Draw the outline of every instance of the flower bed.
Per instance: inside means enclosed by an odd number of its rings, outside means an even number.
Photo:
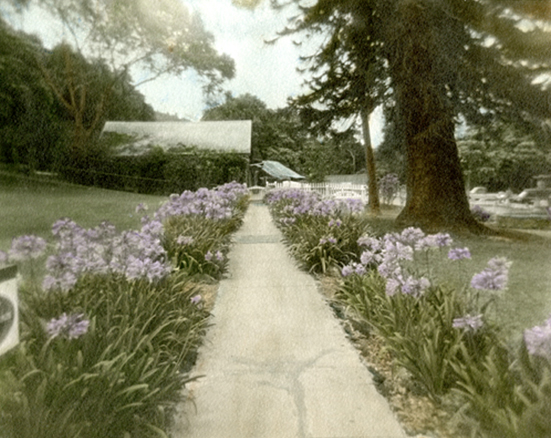
[[[22,344],[0,359],[0,434],[2,438],[51,437],[137,437],[166,436],[175,404],[180,399],[183,386],[193,378],[189,373],[208,321],[208,310],[201,295],[201,282],[207,279],[217,279],[224,273],[230,233],[239,227],[249,198],[245,186],[233,183],[210,190],[203,189],[172,196],[152,217],[144,214],[141,229],[120,232],[105,222],[92,229],[83,229],[69,219],[58,220],[52,227],[53,241],[48,242],[34,236],[15,238],[9,253],[0,255],[6,261],[18,264],[26,275],[20,287]],[[44,278],[39,280],[39,263],[46,257]],[[145,213],[145,206],[140,205],[137,210]]]
[[[507,285],[510,262],[503,258],[493,258],[459,290],[451,286],[444,276],[438,278],[433,267],[447,263],[457,264],[471,257],[468,248],[454,248],[451,236],[444,233],[426,235],[420,229],[408,228],[399,233],[374,235],[359,208],[350,208],[344,204],[328,206],[327,202],[308,194],[287,191],[268,194],[267,202],[295,257],[313,272],[329,272],[340,271],[339,282],[333,305],[350,324],[367,338],[381,339],[384,350],[401,375],[407,377],[408,386],[429,399],[443,410],[454,411],[458,427],[456,435],[494,437],[550,437],[551,430],[551,318],[543,325],[526,331],[516,347],[507,343],[496,320],[496,307]]]

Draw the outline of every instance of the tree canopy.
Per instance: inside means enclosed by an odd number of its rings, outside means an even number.
[[[178,75],[187,70],[193,70],[202,78],[205,92],[209,95],[220,90],[221,83],[234,75],[234,62],[226,55],[220,54],[215,50],[213,37],[204,27],[199,15],[192,12],[179,0],[37,0],[30,1],[10,0],[16,4],[41,8],[52,16],[64,31],[65,40],[51,51],[36,57],[36,62],[54,95],[74,120],[74,128],[71,146],[75,156],[84,153],[90,141],[101,129],[101,122],[105,117],[108,103],[125,88],[124,82],[137,86],[165,74]],[[84,74],[82,67],[85,63],[95,67]],[[133,76],[138,72],[143,79],[134,82]],[[91,103],[90,94],[94,94],[98,97]]]
[[[526,129],[539,130],[550,116],[549,93],[541,80],[549,71],[551,38],[549,9],[539,7],[536,0],[319,0],[306,8],[296,1],[301,13],[284,33],[300,30],[324,33],[337,47],[353,49],[342,35],[360,34],[358,41],[367,46],[363,51],[368,66],[362,70],[375,73],[371,84],[381,84],[384,89],[384,100],[394,104],[398,130],[405,148],[408,196],[406,205],[399,217],[401,223],[432,228],[466,228],[476,231],[483,231],[470,215],[455,137],[455,122],[460,115],[471,125],[486,126],[500,120]],[[356,71],[349,62],[348,69],[335,69],[344,82],[328,87],[336,103],[348,102],[341,90],[350,90],[356,82],[350,76]],[[350,50],[339,57],[342,65],[350,59],[346,57],[354,51]],[[282,6],[282,2],[272,0],[276,6]]]

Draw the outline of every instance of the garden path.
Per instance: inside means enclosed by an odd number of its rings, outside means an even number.
[[[300,270],[288,255],[279,231],[272,222],[266,205],[252,204],[249,208],[242,227],[235,235],[235,243],[230,253],[228,278],[221,282],[213,313],[213,324],[200,351],[194,374],[205,376],[187,386],[190,400],[181,406],[172,435],[176,438],[191,437],[204,438],[306,438],[321,437],[402,438],[406,436],[383,397],[377,392],[370,373],[362,363],[358,353],[346,337],[344,331],[317,289],[314,279]]]

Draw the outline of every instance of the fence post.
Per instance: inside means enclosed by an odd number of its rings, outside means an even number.
[[[19,342],[19,311],[17,291],[17,266],[9,266],[0,269],[0,356],[17,345]]]

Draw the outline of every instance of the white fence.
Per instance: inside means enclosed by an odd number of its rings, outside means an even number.
[[[368,192],[367,185],[362,184],[344,183],[308,183],[289,181],[269,183],[265,187],[268,189],[295,188],[319,193],[323,198],[342,199],[361,199],[362,201],[367,203],[368,199]],[[392,204],[399,205],[405,205],[405,190],[401,188],[396,197],[393,199]]]

